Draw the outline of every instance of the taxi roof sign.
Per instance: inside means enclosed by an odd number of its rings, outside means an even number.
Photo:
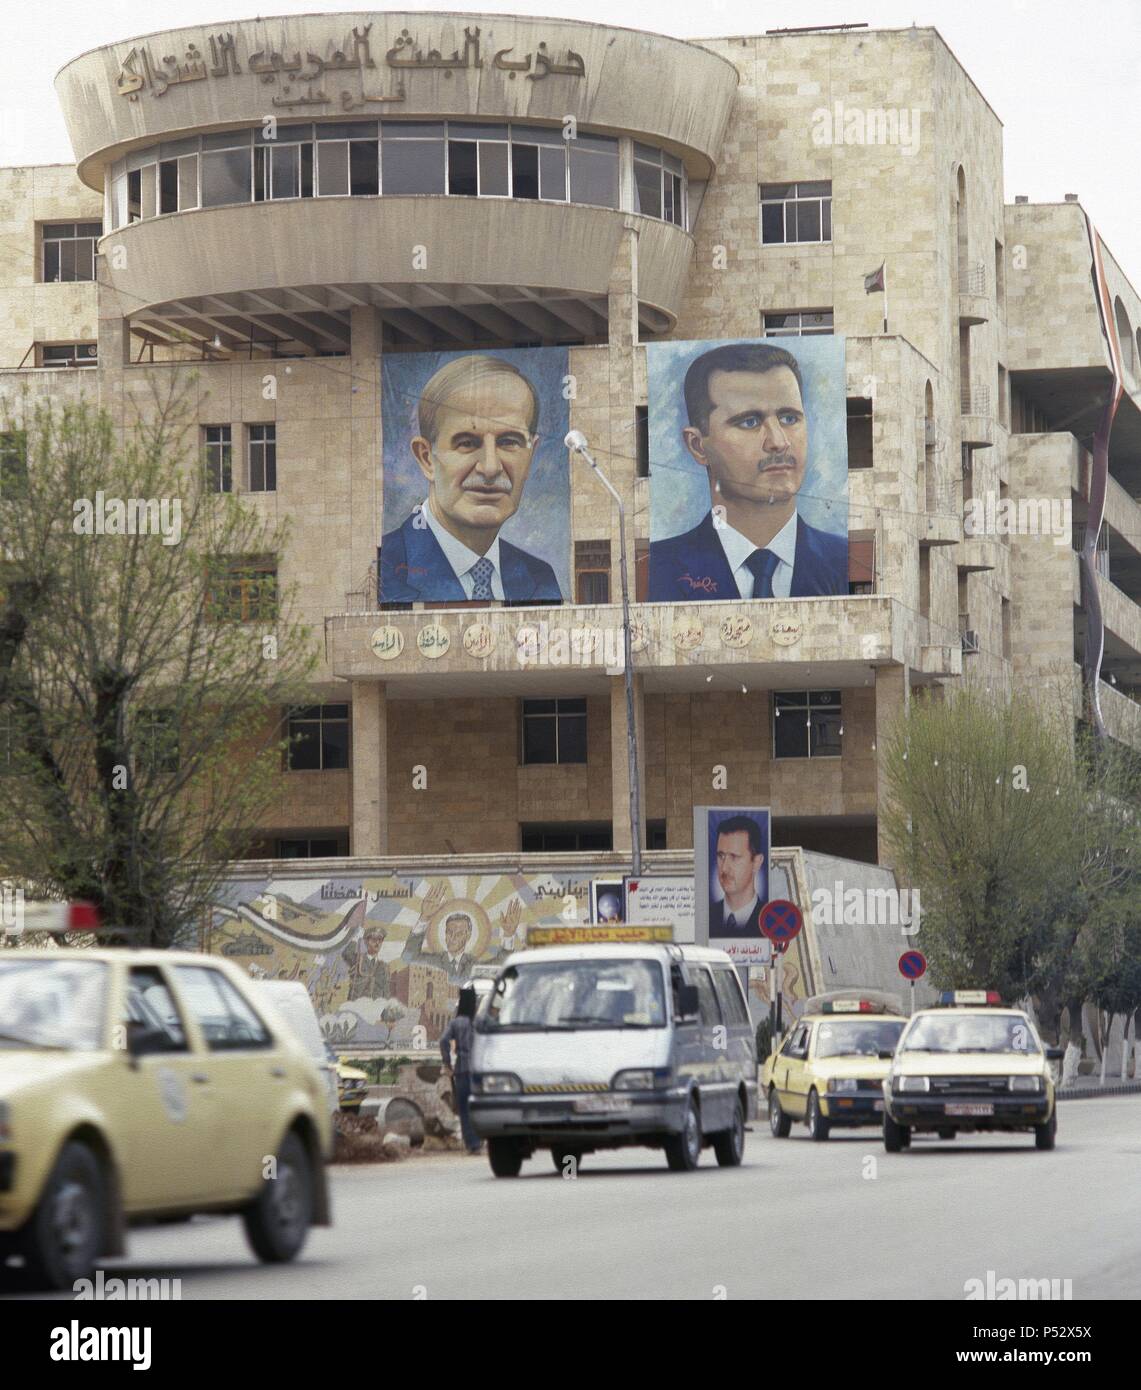
[[[969,990],[946,990],[941,993],[939,1003],[943,1006],[1002,1005],[1001,995],[996,991],[971,989]]]
[[[805,1001],[801,1014],[869,1013],[901,1014],[899,998],[893,993],[876,989],[864,989],[848,988],[829,991],[812,996]]]
[[[613,943],[636,944],[673,944],[674,928],[669,925],[600,924],[579,926],[531,927],[527,934],[527,946],[532,947]]]

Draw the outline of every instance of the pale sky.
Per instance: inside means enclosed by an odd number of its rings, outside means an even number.
[[[546,15],[627,26],[681,37],[758,34],[770,28],[866,21],[872,27],[936,26],[1004,124],[1005,199],[1024,193],[1033,201],[1061,201],[1066,193],[1078,193],[1103,238],[1135,286],[1141,289],[1141,5],[1137,0],[883,0],[701,0],[695,5],[672,0],[504,0],[482,4],[404,4],[403,10]],[[85,50],[157,30],[251,18],[248,7],[233,0],[57,0],[46,7],[5,0],[0,57],[0,165],[71,162],[72,154],[55,96],[53,78],[59,67]],[[268,0],[269,15],[341,9],[304,0]]]

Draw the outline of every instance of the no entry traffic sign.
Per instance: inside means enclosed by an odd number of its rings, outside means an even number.
[[[902,954],[898,961],[898,968],[901,975],[906,979],[913,981],[919,979],[927,972],[927,962],[923,953],[917,950],[911,950]]]
[[[759,923],[762,932],[777,948],[786,945],[794,939],[802,929],[803,921],[800,909],[792,901],[778,899],[769,901],[760,912]]]

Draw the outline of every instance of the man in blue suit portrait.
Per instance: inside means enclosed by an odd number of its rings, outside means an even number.
[[[790,352],[769,342],[718,346],[693,360],[683,385],[688,425],[681,434],[692,458],[707,471],[712,508],[697,526],[682,534],[651,543],[649,601],[670,602],[847,594],[847,539],[809,525],[797,513],[797,497],[805,478],[810,445],[799,363]]]
[[[539,400],[532,383],[509,362],[486,355],[467,355],[448,362],[429,379],[420,396],[417,415],[419,432],[411,441],[411,451],[428,485],[427,496],[398,527],[382,537],[380,580],[381,600],[386,602],[559,600],[563,598],[552,565],[499,537],[500,529],[520,507],[538,436]]]

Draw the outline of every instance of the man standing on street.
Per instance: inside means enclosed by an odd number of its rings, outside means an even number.
[[[468,1154],[475,1155],[480,1152],[480,1141],[473,1128],[470,1112],[471,1078],[471,1055],[474,1018],[477,1000],[474,988],[467,987],[460,989],[456,1015],[441,1036],[440,1045],[445,1069],[453,1079],[464,1145]],[[455,1057],[453,1062],[452,1049],[454,1043]]]

